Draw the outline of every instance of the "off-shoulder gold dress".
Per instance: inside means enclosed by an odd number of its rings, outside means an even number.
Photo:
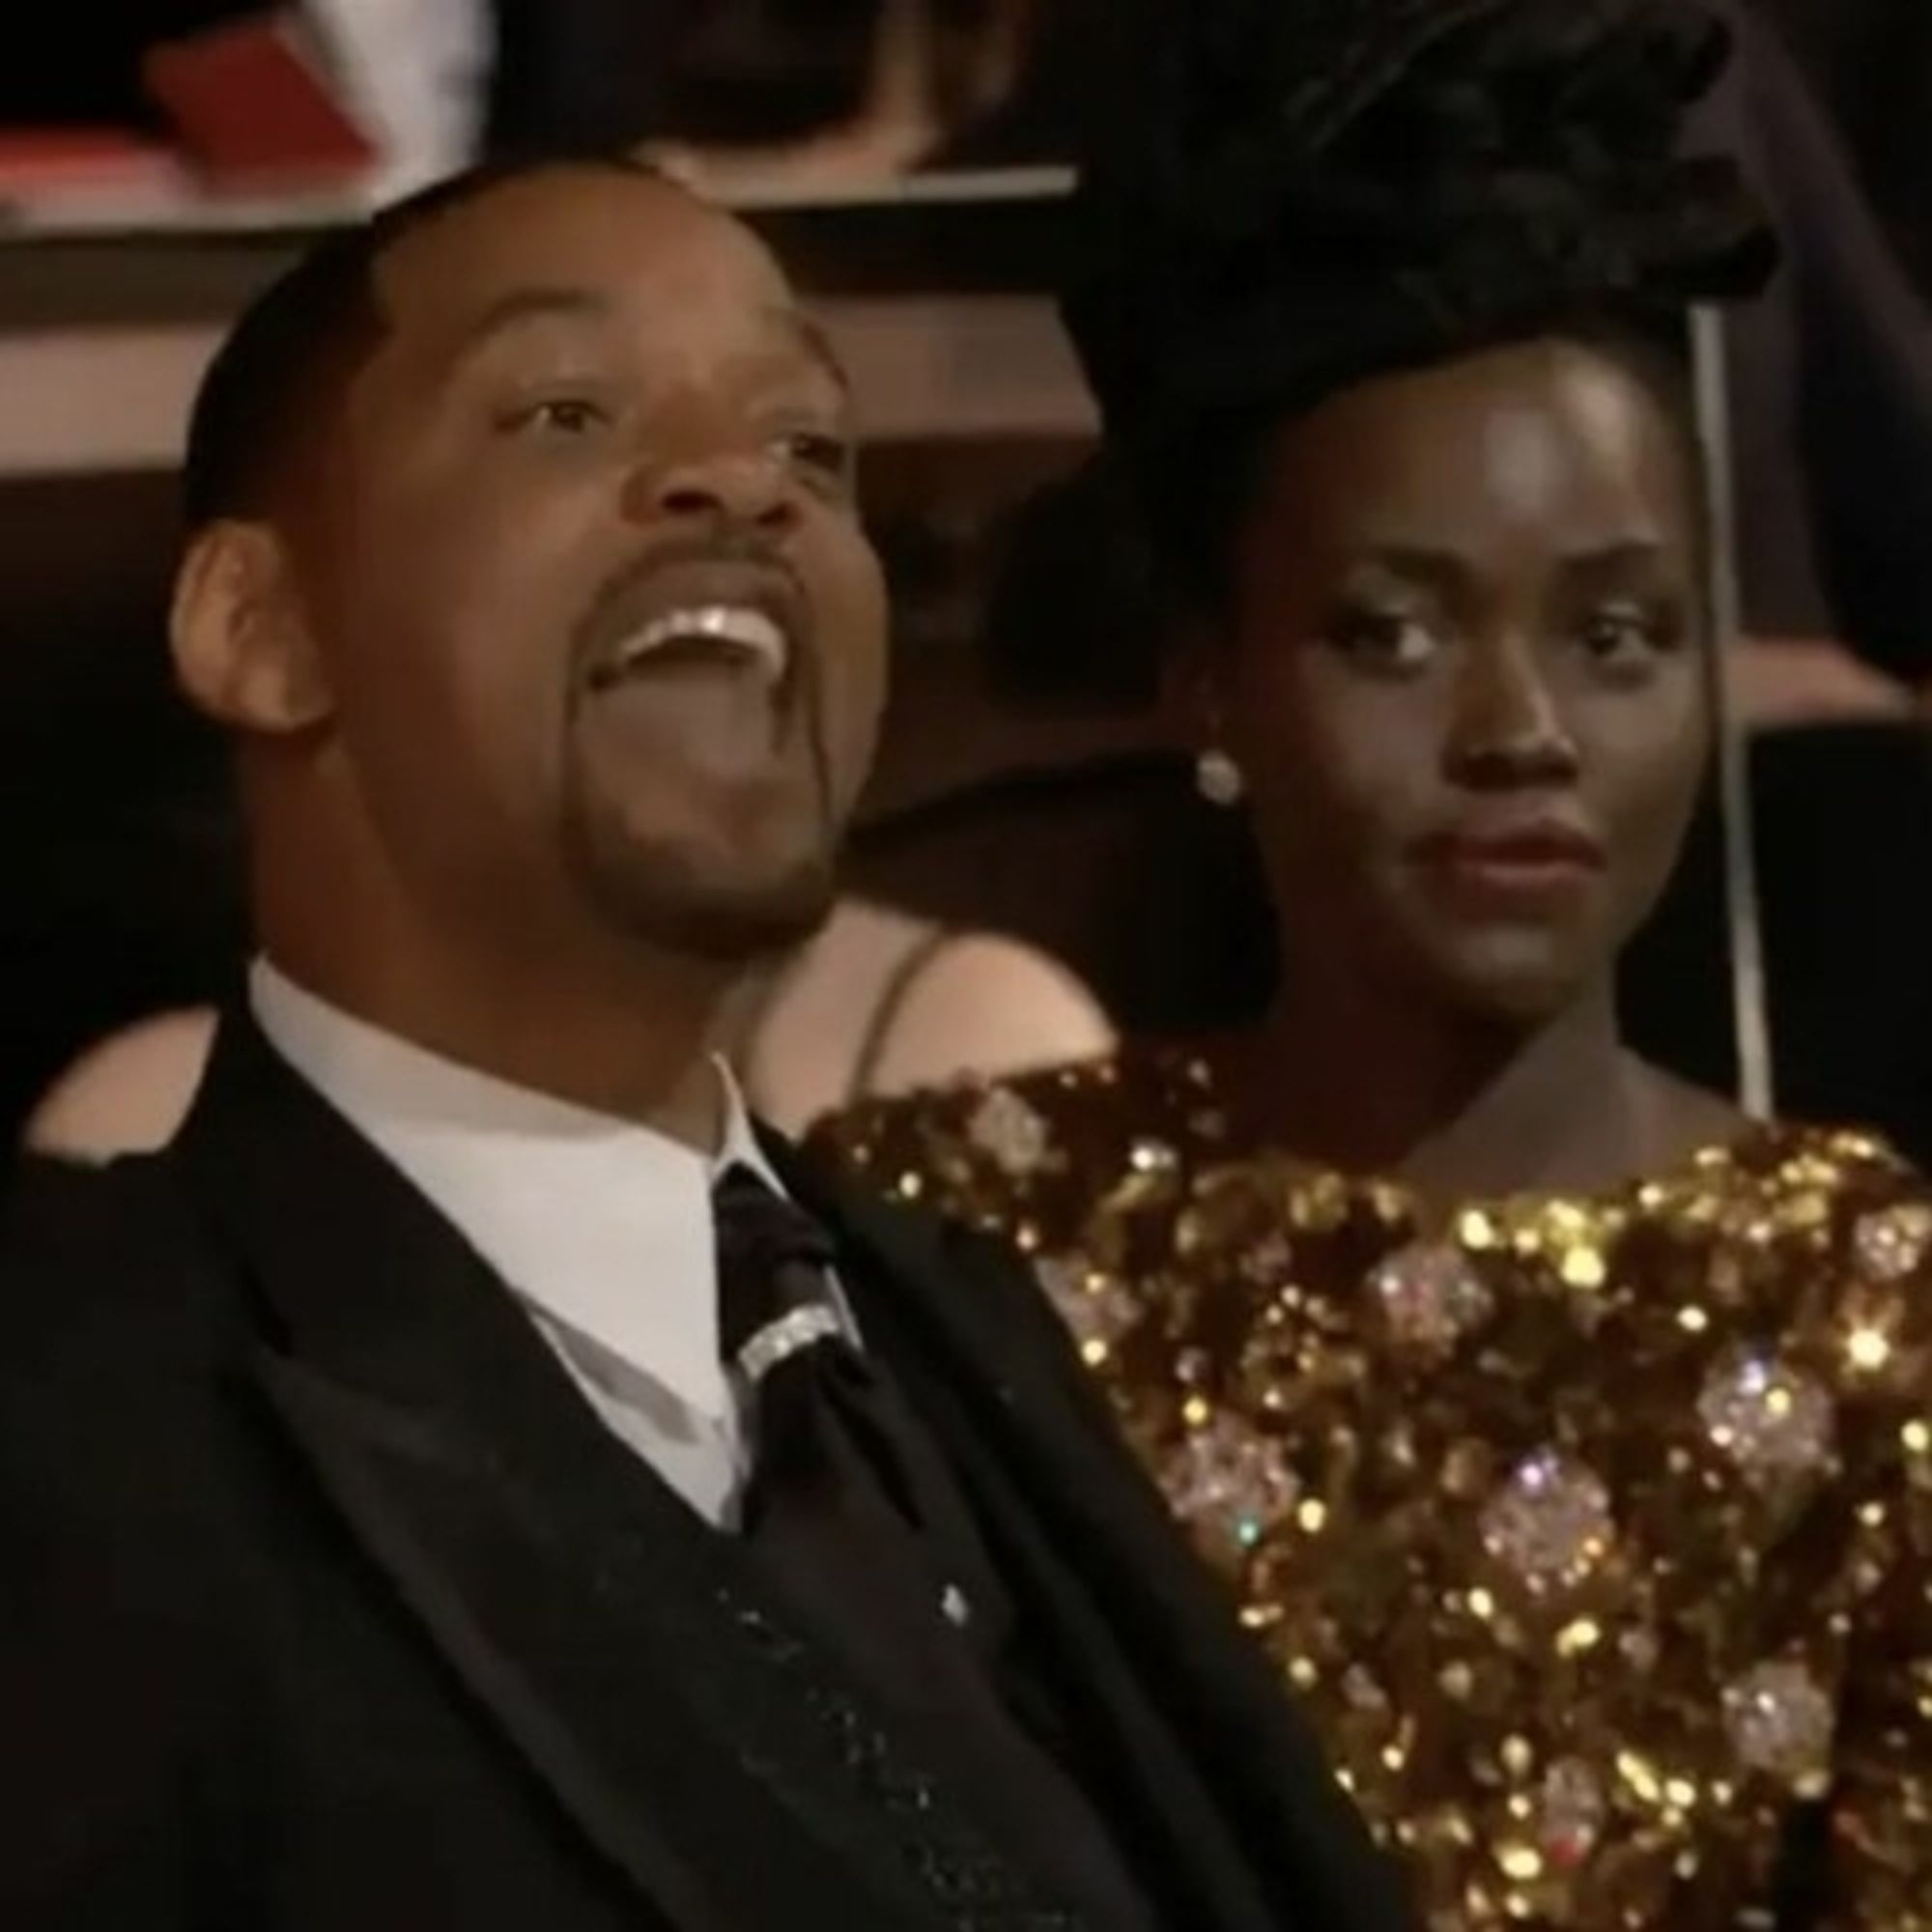
[[[1205,1064],[1151,1047],[1062,1073],[854,1110],[817,1137],[882,1188],[1001,1233],[1026,1251],[1174,1509],[1237,1593],[1241,1614],[1310,1713],[1376,1831],[1408,1857],[1431,1925],[1690,1928],[1789,1924],[1932,1929],[1932,1191],[1882,1145],[1857,1134],[1768,1126],[1614,1195],[1474,1203],[1431,1226],[1406,1192],[1235,1147]]]

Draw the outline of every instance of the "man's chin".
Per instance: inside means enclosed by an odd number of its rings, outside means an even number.
[[[818,934],[830,917],[839,896],[837,869],[829,860],[795,867],[782,875],[756,880],[656,876],[602,877],[596,894],[607,917],[631,937],[684,955],[726,966],[752,965],[790,952]]]
[[[818,935],[831,917],[838,896],[831,874],[780,892],[695,900],[670,912],[660,925],[662,940],[687,954],[726,965],[750,965],[787,953]]]

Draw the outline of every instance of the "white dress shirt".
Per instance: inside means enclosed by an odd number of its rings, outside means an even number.
[[[724,1122],[721,1148],[708,1157],[653,1130],[505,1083],[424,1050],[340,1011],[262,960],[251,970],[250,998],[257,1020],[275,1050],[448,1220],[515,1293],[604,1423],[708,1521],[731,1525],[745,1469],[744,1438],[732,1385],[720,1360],[718,1274],[710,1188],[725,1168],[742,1163],[783,1191],[759,1149],[734,1079],[718,1061]]]

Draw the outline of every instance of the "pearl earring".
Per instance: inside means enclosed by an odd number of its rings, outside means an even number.
[[[1196,766],[1196,782],[1200,795],[1210,804],[1225,809],[1238,804],[1245,795],[1245,782],[1240,769],[1231,754],[1219,749],[1209,749],[1199,753]]]

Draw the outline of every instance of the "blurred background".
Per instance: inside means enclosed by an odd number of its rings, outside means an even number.
[[[205,0],[72,0],[37,14],[0,75],[0,1123],[13,1141],[39,1094],[84,1047],[135,1019],[221,998],[246,952],[222,753],[171,696],[161,632],[177,532],[174,466],[193,384],[229,317],[315,233],[489,151],[621,142],[743,209],[785,251],[854,374],[870,443],[866,497],[898,596],[896,706],[856,854],[857,890],[930,930],[1007,933],[1063,965],[1121,1028],[1183,1032],[1234,1019],[1266,995],[1270,947],[1239,821],[1200,805],[1130,667],[1158,606],[1091,488],[1065,488],[1091,439],[1092,412],[1048,298],[1080,116],[1101,92],[1111,10],[1099,0],[322,0],[274,11]],[[1742,150],[1773,203],[1787,248],[1778,286],[1732,330],[1728,373],[1746,637],[1734,648],[1734,697],[1748,724],[1775,1044],[1786,1110],[1874,1122],[1932,1159],[1932,765],[1923,722],[1932,638],[1932,8],[1907,0],[1735,0],[1742,53],[1701,136]],[[1730,1078],[1725,915],[1710,813],[1625,990],[1638,1042],[1705,1079]]]

